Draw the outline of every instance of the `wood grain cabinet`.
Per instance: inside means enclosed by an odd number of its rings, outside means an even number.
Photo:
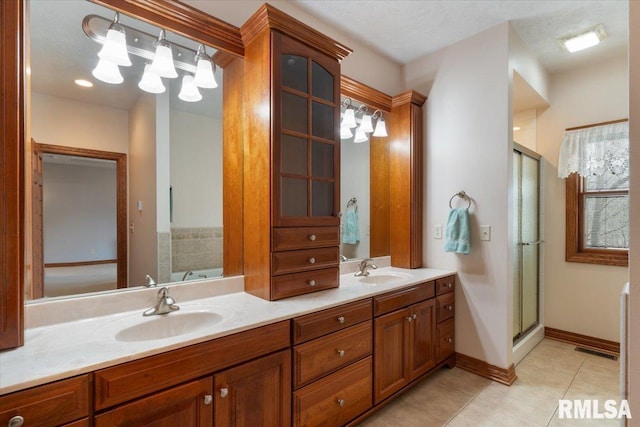
[[[437,306],[437,358],[438,364],[455,354],[455,321],[454,317],[455,309],[455,275],[436,280],[436,286],[438,295],[436,300]]]

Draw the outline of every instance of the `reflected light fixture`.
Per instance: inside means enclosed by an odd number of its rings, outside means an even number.
[[[119,15],[117,11],[114,18],[107,31],[105,41],[98,55],[100,59],[111,61],[111,62],[120,66],[131,66],[132,64],[127,51],[126,34],[123,26],[119,24]]]
[[[387,137],[388,135],[385,122],[383,118],[382,113],[380,110],[376,110],[373,114],[373,118],[377,118],[376,126],[374,132],[373,131],[373,136],[378,137]]]
[[[354,143],[360,143],[367,142],[368,140],[368,138],[366,134],[361,128],[361,126],[357,128],[355,134]]]
[[[194,83],[197,87],[204,88],[216,88],[218,85],[215,79],[213,70],[215,66],[212,62],[210,57],[206,53],[204,45],[200,44],[196,53],[195,59],[196,61],[196,72],[194,78]]]
[[[124,81],[123,77],[120,72],[118,65],[108,60],[104,59],[99,59],[98,63],[91,73],[96,78],[106,83],[113,84],[119,84]]]
[[[572,53],[592,47],[598,44],[607,37],[607,35],[602,24],[598,25],[576,34],[568,36],[558,39],[558,42],[568,51]]]
[[[340,138],[343,139],[349,139],[354,136],[350,128],[346,126],[341,126],[340,129]]]
[[[143,76],[138,84],[138,87],[146,92],[155,94],[164,93],[166,89],[162,82],[161,78],[156,74],[149,71],[150,67],[150,64],[146,64],[144,70]]]
[[[178,77],[173,61],[173,55],[170,43],[165,39],[165,31],[163,28],[156,43],[156,49],[154,58],[149,71],[156,74],[161,77],[170,78],[174,78]]]
[[[194,76],[188,74],[183,76],[181,89],[178,98],[186,102],[196,102],[201,100],[202,96],[194,82]]]
[[[365,105],[363,105],[359,108],[359,112],[361,110],[364,112],[361,121],[359,128],[360,129],[366,133],[372,133],[374,130],[372,124],[372,119],[371,115],[368,114],[367,109]]]
[[[357,124],[355,120],[355,112],[351,104],[351,98],[345,98],[340,105],[345,107],[345,110],[341,124],[341,127],[352,128],[356,128]]]

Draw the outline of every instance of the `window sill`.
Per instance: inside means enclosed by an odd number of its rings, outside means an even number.
[[[586,263],[593,264],[628,267],[628,252],[614,253],[579,252],[568,251],[566,255],[566,262]]]

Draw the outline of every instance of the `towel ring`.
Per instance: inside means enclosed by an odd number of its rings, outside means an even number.
[[[347,204],[346,209],[347,210],[351,207],[353,206],[355,211],[357,212],[358,208],[357,203],[357,199],[358,198],[354,197],[350,199]]]
[[[450,198],[449,203],[449,207],[452,208],[452,203],[453,199],[457,197],[465,200],[468,202],[468,206],[467,208],[468,210],[471,206],[471,200],[469,196],[468,197],[464,191],[461,191],[456,193]]]

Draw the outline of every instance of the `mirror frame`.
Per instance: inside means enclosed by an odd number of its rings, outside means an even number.
[[[0,350],[24,345],[24,293],[23,289],[25,262],[25,152],[25,63],[25,0],[0,1],[0,80],[3,89],[0,101],[0,116],[3,120],[0,145],[0,195],[0,293]],[[244,45],[238,28],[185,4],[169,0],[89,0],[96,3],[216,48],[220,53],[217,58],[225,58],[227,62],[238,62],[231,59],[244,56]],[[234,134],[231,145],[241,145],[242,134]],[[224,179],[238,175],[232,170],[223,171]],[[224,273],[239,274],[237,270]],[[223,136],[227,130],[223,123]],[[231,229],[225,236],[235,232]],[[241,100],[242,94],[235,96]]]

